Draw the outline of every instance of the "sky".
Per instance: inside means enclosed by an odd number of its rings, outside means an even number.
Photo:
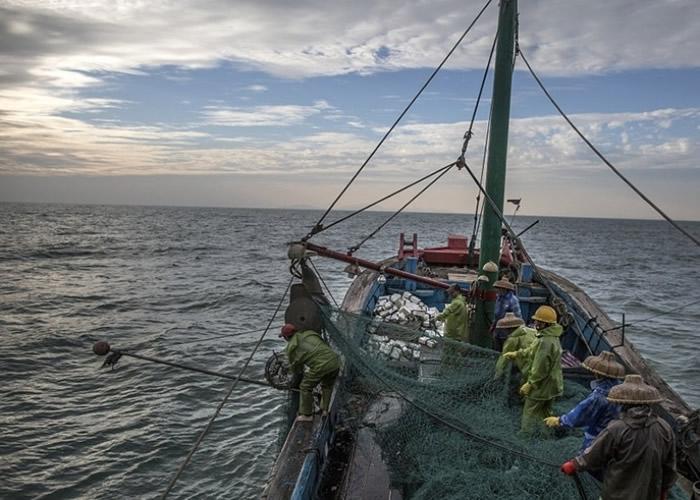
[[[93,0],[0,0],[0,201],[290,208],[326,208],[486,2],[472,0],[236,1]],[[519,45],[552,94],[577,125],[624,174],[674,219],[700,220],[700,29],[700,3],[696,0],[617,0],[610,2],[583,0],[520,0]],[[556,113],[518,59],[513,80],[506,197],[522,199],[522,214],[604,217],[655,218],[659,217],[602,164]],[[445,66],[338,204],[339,208],[357,208],[458,158],[496,29],[497,3],[493,2]],[[463,171],[452,170],[411,206],[413,211],[473,212],[477,188]],[[489,78],[465,158],[478,172],[481,168],[491,89]],[[387,211],[403,204],[406,198],[398,197],[376,207]]]

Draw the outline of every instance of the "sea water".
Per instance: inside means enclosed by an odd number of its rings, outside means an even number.
[[[315,211],[200,208],[0,204],[0,430],[0,498],[156,498],[161,494],[232,382],[124,357],[113,370],[100,368],[103,360],[91,353],[92,342],[103,338],[117,348],[133,348],[141,354],[236,375],[252,351],[289,281],[286,243],[304,235],[321,214]],[[699,299],[700,251],[663,221],[518,217],[513,224],[518,231],[539,220],[522,238],[536,263],[577,283],[617,321],[624,311],[628,322],[644,319]],[[259,494],[278,450],[284,395],[273,389],[240,383],[177,484],[171,498],[252,498]],[[629,327],[626,336],[692,407],[700,406],[700,362],[696,352],[700,338],[700,303]],[[448,233],[471,234],[473,219],[470,215],[407,213],[396,218],[356,254],[379,260],[396,253],[399,232],[418,233],[420,247],[445,245]],[[390,215],[374,211],[358,216],[313,239],[341,252],[361,241]],[[279,314],[246,372],[246,377],[262,380],[264,362],[284,345],[276,336],[283,317]],[[339,262],[314,259],[336,300],[340,301],[350,282]],[[700,222],[682,224],[695,235],[700,235]]]

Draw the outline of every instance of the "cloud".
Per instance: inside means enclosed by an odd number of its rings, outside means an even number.
[[[258,93],[267,91],[268,89],[269,88],[264,85],[258,84],[254,84],[243,88],[246,90]]]
[[[318,100],[312,106],[290,105],[271,105],[257,106],[248,108],[219,106],[207,106],[202,114],[206,124],[211,125],[233,127],[258,127],[262,126],[271,127],[287,126],[299,124],[309,117],[332,108],[326,101]]]
[[[76,0],[57,2],[9,1],[0,6],[0,43],[4,70],[0,83],[38,83],[72,87],[93,84],[101,73],[143,71],[166,64],[186,69],[212,67],[226,61],[285,77],[300,77],[432,67],[439,61],[480,8],[476,3],[467,7],[459,0],[448,0],[438,5],[416,2],[358,0],[333,4],[333,8],[317,0],[294,2],[240,0],[234,9],[224,0],[205,0],[176,2],[84,2]],[[542,74],[582,74],[638,68],[697,67],[696,47],[700,46],[700,33],[691,21],[700,17],[700,4],[694,0],[622,0],[600,3],[594,10],[586,0],[562,2],[531,0],[520,5],[520,44]],[[448,65],[453,68],[482,68],[495,33],[496,11],[495,1]]]
[[[284,173],[339,178],[346,178],[362,163],[385,129],[358,129],[308,133],[309,127],[297,130],[283,139],[276,139],[217,132],[204,127],[212,125],[231,127],[288,127],[301,124],[315,116],[332,115],[338,111],[324,100],[308,105],[285,105],[242,107],[208,106],[203,111],[204,122],[178,127],[159,125],[135,125],[107,119],[84,121],[64,112],[70,110],[120,106],[120,102],[95,101],[68,94],[60,98],[31,89],[24,91],[0,91],[0,172],[7,174],[86,174],[95,175],[183,173],[201,174],[228,173],[263,175]],[[626,170],[698,169],[697,158],[700,148],[695,130],[700,119],[700,108],[662,109],[636,113],[597,113],[575,114],[570,117],[613,163]],[[510,122],[509,169],[516,176],[523,172],[567,172],[574,177],[588,175],[592,170],[605,168],[558,115],[514,119]],[[412,123],[400,126],[379,151],[363,175],[376,180],[415,178],[457,158],[468,122]],[[476,121],[466,160],[478,169],[486,131],[486,122]]]

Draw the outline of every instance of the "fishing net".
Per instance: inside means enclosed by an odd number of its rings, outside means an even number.
[[[575,481],[559,472],[559,464],[574,456],[581,446],[582,436],[578,433],[555,435],[542,427],[529,436],[520,434],[521,404],[517,395],[520,379],[519,374],[509,371],[500,379],[494,379],[494,367],[498,355],[494,351],[444,339],[427,339],[419,324],[404,326],[383,322],[378,318],[356,315],[333,309],[324,309],[325,327],[332,344],[343,355],[346,367],[347,392],[368,402],[389,398],[400,401],[400,410],[388,415],[375,428],[375,438],[381,447],[384,460],[389,466],[392,485],[411,499],[520,498],[572,499],[581,497]],[[571,408],[590,392],[579,384],[566,382],[564,395],[555,404],[554,411],[558,415]],[[587,474],[580,474],[581,486],[588,498],[598,498],[600,488]]]

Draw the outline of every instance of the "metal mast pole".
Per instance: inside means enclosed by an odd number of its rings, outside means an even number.
[[[492,102],[492,113],[489,137],[487,170],[485,190],[502,213],[503,209],[507,152],[512,78],[515,49],[515,38],[517,7],[517,0],[501,0],[499,11],[499,32],[495,62]],[[486,293],[479,294],[483,298],[477,299],[474,324],[470,339],[474,344],[484,347],[491,347],[491,340],[489,330],[494,318],[495,303],[493,299],[493,284],[498,278],[498,272],[482,272],[489,277],[488,283],[482,281],[481,290]],[[499,263],[501,244],[501,220],[488,203],[484,206],[479,267],[481,271],[487,262]]]

